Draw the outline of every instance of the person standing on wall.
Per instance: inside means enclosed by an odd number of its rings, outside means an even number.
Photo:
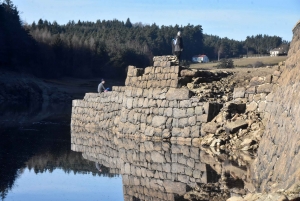
[[[98,93],[101,93],[106,91],[105,87],[104,86],[105,81],[106,80],[102,79],[100,84],[98,86]]]
[[[178,61],[180,61],[181,53],[183,50],[183,43],[181,35],[181,33],[182,32],[178,31],[176,38],[174,42],[175,42],[175,46],[174,50],[175,54],[177,57]]]

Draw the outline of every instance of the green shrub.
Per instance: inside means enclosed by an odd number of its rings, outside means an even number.
[[[225,59],[221,59],[216,67],[219,68],[233,68],[234,66],[234,61],[231,59],[227,59],[223,58]]]

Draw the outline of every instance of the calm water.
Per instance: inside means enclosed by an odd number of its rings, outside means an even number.
[[[0,143],[0,191],[2,200],[73,200],[123,200],[122,181],[122,177],[118,174],[113,174],[109,172],[109,168],[102,166],[102,172],[98,171],[94,162],[84,159],[81,153],[77,152],[71,151],[70,124],[70,105],[57,105],[49,107],[41,105],[33,105],[35,106],[6,104],[0,106],[0,134],[1,138]]]
[[[71,105],[65,105],[5,105],[1,104],[0,109],[0,133],[1,137],[0,144],[0,190],[2,200],[121,200],[224,200],[234,194],[245,195],[244,186],[249,184],[251,180],[247,174],[249,165],[253,159],[250,153],[237,153],[232,155],[209,149],[204,150],[188,145],[177,145],[166,142],[160,142],[140,141],[136,139],[119,139],[107,131],[79,128],[70,128],[70,121]]]

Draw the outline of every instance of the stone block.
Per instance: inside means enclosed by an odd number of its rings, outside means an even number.
[[[139,97],[138,102],[137,104],[139,108],[142,108],[144,103],[144,98],[140,98]]]
[[[187,161],[186,157],[182,155],[178,155],[177,158],[178,163],[185,165],[186,165],[186,161]]]
[[[173,118],[168,118],[166,122],[166,127],[167,129],[171,129],[172,128]]]
[[[178,181],[182,182],[187,184],[189,181],[189,177],[186,175],[179,174],[178,177]]]
[[[261,95],[259,94],[255,94],[253,97],[253,101],[257,102],[261,100]]]
[[[152,80],[148,80],[147,83],[147,88],[149,88],[153,87],[152,83],[154,82]]]
[[[127,76],[130,77],[136,77],[142,75],[144,71],[145,70],[141,68],[137,68],[134,66],[128,66]]]
[[[161,62],[159,61],[154,61],[153,67],[154,65],[154,67],[161,66]]]
[[[207,114],[203,114],[198,116],[197,117],[197,122],[205,123],[208,122],[208,115]]]
[[[180,120],[179,118],[178,127],[182,128],[188,126],[188,118],[181,118]]]
[[[266,100],[269,102],[272,102],[274,98],[274,94],[272,93],[271,93],[266,96]]]
[[[158,109],[157,106],[156,100],[152,99],[149,99],[148,106],[149,107],[156,107],[154,108]]]
[[[241,88],[234,88],[233,95],[234,100],[236,98],[244,98],[245,96],[245,88],[243,87],[239,87]]]
[[[148,108],[149,103],[149,99],[147,98],[145,98],[143,103],[143,107],[146,108]]]
[[[191,129],[191,134],[190,134],[192,138],[198,138],[200,135],[200,127],[196,125],[194,126],[192,126]]]
[[[181,108],[186,107],[191,107],[191,101],[189,100],[182,100],[182,102],[181,100],[179,104]]]
[[[170,173],[171,171],[171,167],[169,163],[167,163],[162,166],[164,167],[162,167],[164,172]]]
[[[125,81],[125,86],[131,86],[128,84],[132,83],[130,81],[130,77],[127,77]]]
[[[277,70],[273,72],[273,75],[279,77],[281,74],[281,72]]]
[[[152,119],[152,126],[155,127],[159,127],[165,125],[167,118],[168,117],[160,116],[154,116]]]
[[[164,116],[171,117],[173,113],[173,109],[171,108],[166,108],[164,111]]]
[[[252,86],[256,86],[264,84],[265,82],[263,77],[253,77],[250,81],[249,85]]]
[[[156,67],[155,70],[155,74],[159,75],[157,76],[163,75],[161,73],[161,69],[163,68],[160,67]],[[159,77],[158,76],[158,78],[159,78]]]
[[[158,112],[160,116],[164,116],[164,110],[166,109],[162,108],[158,108]],[[159,107],[159,106],[158,105],[158,107]]]
[[[246,110],[249,111],[255,111],[257,109],[258,105],[255,101],[252,101],[251,103],[246,106]]]
[[[154,88],[153,91],[152,95],[153,93],[153,98],[156,99],[165,99],[166,94],[167,90],[165,89],[158,88]]]
[[[171,80],[170,85],[170,87],[175,88],[181,87],[179,85],[178,79],[175,80]]]
[[[154,128],[150,126],[147,126],[145,132],[144,132],[146,136],[152,137],[154,134]]]
[[[166,81],[166,87],[170,87],[171,85],[171,80],[169,79],[167,80]]]
[[[191,108],[187,108],[187,116],[191,116],[189,117],[194,116],[195,112],[193,111],[195,111],[193,107]]]
[[[261,101],[265,101],[266,99],[267,94],[265,93],[261,93]]]
[[[265,83],[272,83],[272,77],[273,79],[272,75],[267,75],[265,78]]]
[[[272,76],[272,83],[277,83],[277,82],[279,78],[278,76]]]
[[[178,74],[174,73],[170,73],[170,76],[171,80],[178,80]]]
[[[181,77],[197,77],[199,75],[199,71],[198,70],[188,69],[184,69],[183,71],[182,69],[180,73]]]
[[[184,165],[177,163],[173,163],[171,168],[171,172],[174,173],[184,173],[185,167]]]
[[[186,117],[187,115],[186,114],[186,110],[185,109],[173,108],[173,117],[177,119]]]
[[[153,90],[155,89],[151,88],[148,90],[148,96],[146,96],[150,99],[153,98]]]
[[[193,171],[193,177],[197,179],[197,178],[200,179],[201,177],[201,171],[196,169],[194,170]]]
[[[170,70],[174,73],[175,73],[179,74],[180,68],[179,66],[172,66],[171,69],[173,70]]]
[[[160,83],[160,87],[163,88],[168,87],[167,82],[167,80],[161,80]]]
[[[189,136],[190,138],[190,127],[185,127],[180,131],[182,132],[182,136],[180,137],[184,137],[186,140]]]
[[[217,123],[213,122],[209,122],[205,124],[204,123],[203,128],[202,126],[204,132],[208,133],[215,134],[216,130],[220,127]]]
[[[151,151],[151,161],[155,163],[164,163],[166,162],[165,159],[164,155],[163,155],[160,153],[156,151]]]
[[[203,107],[201,106],[196,106],[195,109],[195,114],[198,115],[202,115],[204,111]]]
[[[163,185],[167,193],[171,193],[180,195],[184,195],[186,192],[186,184],[185,184],[181,182],[176,182],[169,180],[164,180]]]
[[[259,104],[258,108],[259,112],[264,112],[266,107],[266,101],[261,101]]]
[[[162,137],[163,139],[167,139],[171,137],[172,135],[172,134],[169,129],[164,129],[162,132]]]
[[[142,97],[143,95],[143,89],[141,88],[137,88],[136,91],[136,96],[138,97]]]
[[[257,93],[270,93],[272,91],[273,85],[274,84],[263,84],[265,85],[258,86],[257,91]]]
[[[179,128],[173,127],[172,130],[172,137],[180,137],[181,135],[181,129]]]
[[[185,88],[170,88],[167,93],[166,95],[166,99],[169,100],[186,100],[190,98],[191,96],[191,94],[189,90]]]
[[[162,67],[170,67],[172,63],[169,61],[167,61],[163,63]]]
[[[191,126],[197,125],[196,124],[197,119],[196,116],[191,116],[193,117],[189,117],[188,120],[188,124]]]
[[[174,108],[178,108],[178,103],[175,99],[174,101],[168,101],[169,105],[168,103],[168,107]]]
[[[248,123],[246,121],[242,120],[237,120],[237,121],[226,123],[225,127],[224,125],[226,133],[228,133],[228,134],[237,132],[239,129],[243,129],[248,127]]]

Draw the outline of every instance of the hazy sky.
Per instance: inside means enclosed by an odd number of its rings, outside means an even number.
[[[245,40],[246,36],[261,34],[274,35],[279,36],[288,41],[292,40],[292,30],[297,21],[300,20],[300,0],[204,0],[107,0],[12,0],[20,12],[22,20],[28,23],[36,22],[40,19],[47,20],[51,22],[56,21],[60,24],[65,24],[70,20],[79,21],[77,20],[85,21],[108,20],[117,19],[125,22],[128,17],[132,23],[138,22],[142,22],[143,24],[172,25],[178,24],[183,26],[189,23],[193,25],[202,25],[203,33],[210,34],[237,40]]]

